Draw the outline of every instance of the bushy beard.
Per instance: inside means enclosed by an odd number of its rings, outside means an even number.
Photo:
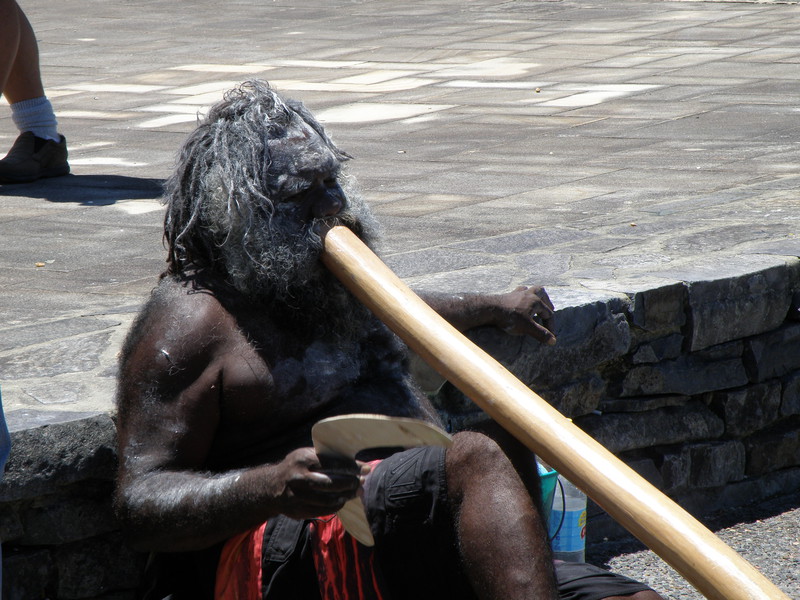
[[[324,243],[319,234],[322,226],[342,225],[351,229],[370,247],[374,247],[379,237],[378,226],[368,207],[357,192],[348,191],[346,208],[334,217],[301,222],[294,213],[295,207],[290,204],[278,204],[270,217],[260,212],[246,232],[231,231],[227,241],[222,248],[222,255],[230,282],[236,290],[251,301],[265,306],[276,318],[289,320],[294,327],[317,336],[333,336],[340,341],[362,337],[372,319],[371,314],[358,300],[354,298],[320,261]],[[240,238],[241,244],[231,243]]]

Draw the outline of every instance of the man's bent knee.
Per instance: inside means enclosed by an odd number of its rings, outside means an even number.
[[[508,458],[498,444],[490,438],[483,434],[475,432],[461,432],[453,436],[453,445],[447,450],[445,461],[448,487],[451,492],[456,492],[465,488],[474,480],[478,479],[485,484],[493,480],[499,482],[508,477],[518,478]]]

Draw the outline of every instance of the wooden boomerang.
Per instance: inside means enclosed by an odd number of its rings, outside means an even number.
[[[349,229],[338,225],[325,232],[323,262],[352,293],[368,307],[419,355],[508,431],[585,492],[610,515],[679,572],[706,597],[715,600],[789,600],[783,592],[699,522],[592,438],[573,424],[490,356],[457,331],[415,294]]]
[[[360,451],[371,448],[388,447],[449,446],[452,442],[451,437],[441,429],[420,420],[369,414],[350,414],[323,419],[312,427],[312,437],[316,454],[344,457],[352,460]],[[361,543],[367,546],[373,546],[374,542],[361,498],[357,496],[347,502],[337,514],[346,530]]]

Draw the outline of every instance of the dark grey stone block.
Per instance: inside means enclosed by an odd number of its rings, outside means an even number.
[[[787,319],[793,321],[800,321],[800,289],[794,292],[790,305],[790,308],[787,315]]]
[[[538,391],[540,395],[550,404],[564,415],[571,418],[588,414],[597,409],[606,390],[605,382],[598,375],[590,375],[555,389]]]
[[[703,489],[694,489],[677,492],[671,495],[679,504],[693,514],[698,515],[709,515],[719,510],[752,505],[777,496],[785,496],[788,490],[795,490],[800,489],[800,468],[791,468],[771,473],[755,478],[745,478],[741,480],[728,482],[721,486]]]
[[[782,429],[761,433],[745,440],[747,454],[747,460],[746,475],[751,476],[759,476],[786,468],[800,466],[800,430],[794,429]]]
[[[663,491],[669,491],[680,490],[688,487],[691,467],[691,457],[687,448],[680,447],[673,451],[667,451],[663,453],[661,466],[660,470],[663,483]]]
[[[633,364],[652,364],[667,360],[675,359],[680,356],[684,339],[682,335],[678,334],[674,334],[666,337],[656,339],[639,345],[636,349],[632,356],[632,360]]]
[[[532,341],[525,341],[520,354],[512,364],[512,370],[520,379],[536,388],[553,389],[570,382],[581,375],[594,369],[599,365],[615,360],[628,352],[630,345],[630,327],[623,313],[626,303],[620,299],[612,299],[608,301],[592,301],[557,311],[555,333],[558,340],[556,346],[544,346]]]
[[[679,332],[686,322],[685,305],[688,297],[686,285],[682,283],[676,283],[637,292],[632,295],[631,318],[632,324],[649,332],[662,332],[666,333]]]
[[[781,404],[780,415],[784,417],[800,414],[800,372],[797,372],[786,379],[783,384]]]
[[[664,485],[663,479],[660,471],[656,466],[654,460],[647,458],[640,458],[638,459],[625,459],[624,462],[635,472],[651,484],[658,489],[662,489]]]
[[[506,366],[510,366],[523,350],[523,344],[527,350],[526,338],[523,336],[516,336],[507,334],[493,327],[480,327],[465,333],[467,338],[499,362]]]
[[[667,407],[643,413],[627,413],[596,415],[588,415],[575,420],[575,423],[610,451],[615,453],[654,446],[685,443],[717,438],[724,433],[724,425],[721,419],[715,415],[704,405],[698,402],[693,402],[688,405],[680,407]]]
[[[800,368],[800,323],[788,323],[775,330],[748,340],[746,345],[745,360],[751,379],[758,382],[777,377],[782,377]]]
[[[89,538],[116,530],[119,526],[114,517],[111,502],[113,491],[113,483],[109,482],[99,488],[90,482],[83,481],[71,495],[59,494],[38,498],[33,504],[23,511],[21,516],[25,534],[14,540],[20,544],[30,546],[59,545]]]
[[[55,597],[57,573],[52,554],[49,550],[40,549],[31,551],[22,552],[11,555],[3,554],[3,581],[2,596],[3,600],[25,600],[51,598]]]
[[[756,478],[747,478],[741,481],[729,483],[713,491],[713,496],[709,498],[705,510],[708,511],[720,508],[748,506],[763,500],[785,495],[789,492],[800,489],[800,467],[793,467],[771,472]]]
[[[744,348],[744,344],[740,339],[705,348],[696,352],[692,353],[692,357],[705,361],[721,361],[731,359],[738,359],[743,356]]]
[[[787,314],[791,296],[787,267],[782,265],[743,275],[703,281],[696,281],[688,283],[691,330],[690,344],[693,351],[736,339],[759,334],[776,328],[783,322]]]
[[[17,509],[13,504],[5,504],[0,511],[0,540],[13,540],[23,535],[24,531],[21,518]]]
[[[754,385],[743,388],[732,390],[719,391],[709,394],[708,404],[713,411],[722,418],[725,424],[725,432],[727,436],[739,438],[743,438],[769,426],[780,418],[781,386],[778,381],[767,384]]]
[[[744,444],[736,439],[731,441],[702,443],[690,446],[689,451],[691,459],[690,484],[697,488],[710,488],[724,485],[729,482],[743,479],[745,474],[745,460],[746,454]]]
[[[94,538],[77,543],[60,546],[55,552],[55,561],[58,571],[58,598],[70,599],[93,598],[114,590],[125,589],[135,589],[139,583],[141,570],[143,566],[143,557],[133,552],[124,542],[119,533]]]
[[[684,356],[672,361],[666,361],[653,365],[645,365],[635,366],[626,373],[622,382],[619,396],[634,396],[669,394],[695,395],[714,390],[743,386],[749,382],[741,358],[734,358],[723,360],[706,360],[698,356]]]
[[[602,399],[598,407],[601,412],[608,413],[643,412],[661,408],[675,406],[683,406],[691,401],[691,397],[678,395],[668,395],[660,396],[629,397],[625,398],[613,398],[607,397]]]
[[[116,428],[109,415],[99,415],[71,422],[65,422],[18,431],[11,434],[12,448],[4,478],[0,485],[0,503],[50,494],[60,486],[88,479],[113,480],[116,472]]]

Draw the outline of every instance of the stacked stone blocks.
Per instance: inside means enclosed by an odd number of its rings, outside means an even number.
[[[716,279],[711,271],[695,281],[669,282],[634,291],[598,294],[557,313],[557,346],[545,347],[528,340],[510,339],[487,329],[472,338],[575,423],[692,512],[706,512],[763,499],[781,490],[787,492],[800,486],[800,276],[800,261],[791,257],[768,268],[731,275],[729,269]],[[484,415],[458,397],[457,391],[444,390],[442,406],[454,430],[466,427]],[[596,535],[609,535],[595,506]]]
[[[557,302],[557,346],[546,347],[526,338],[506,336],[491,328],[474,332],[473,339],[564,414],[688,510],[698,515],[789,493],[800,487],[800,259],[790,258],[764,269],[655,284],[630,285],[632,291],[596,292]],[[112,415],[31,412],[27,426],[12,431],[13,452],[0,491],[0,537],[3,541],[4,600],[49,598],[111,600],[131,599],[139,581],[145,558],[127,548],[110,507],[116,463],[116,431]],[[436,396],[447,425],[455,431],[487,417],[448,383]],[[619,534],[621,530],[594,505],[588,529],[590,541]],[[10,415],[12,422],[26,422],[25,415]]]

